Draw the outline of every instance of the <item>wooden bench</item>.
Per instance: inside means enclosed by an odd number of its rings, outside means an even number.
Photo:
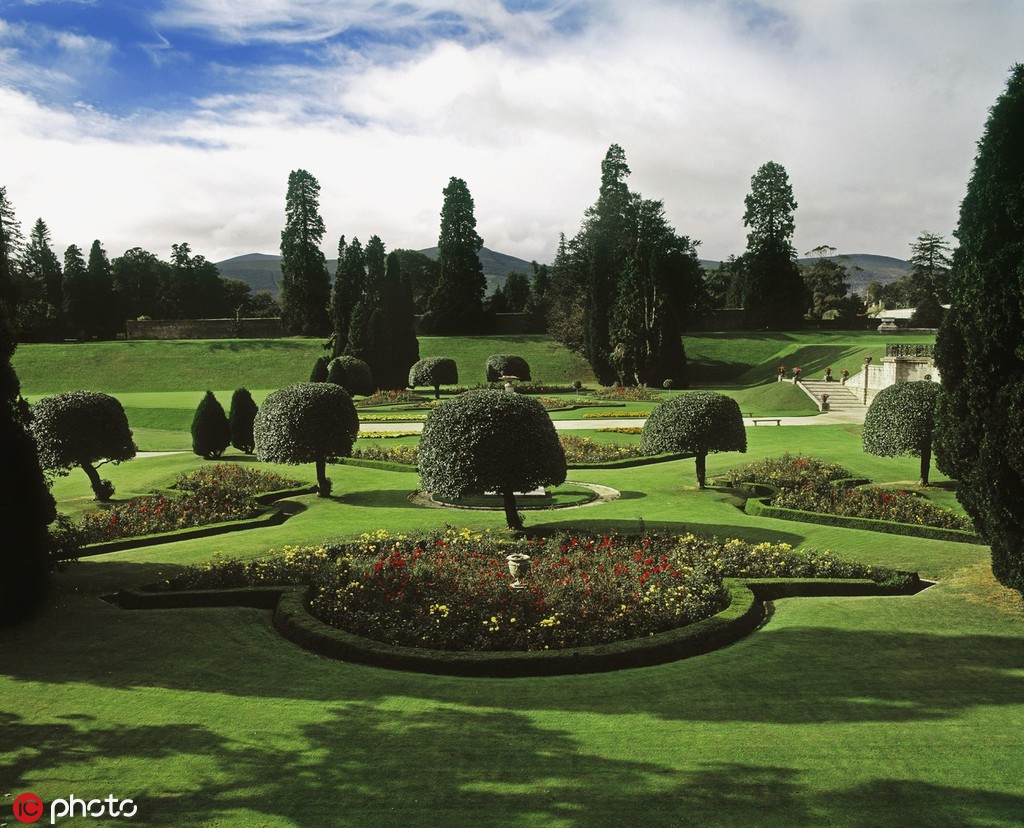
[[[762,423],[767,423],[774,422],[777,426],[781,426],[781,418],[752,418],[752,423],[756,426]]]

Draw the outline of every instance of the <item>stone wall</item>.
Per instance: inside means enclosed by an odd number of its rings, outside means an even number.
[[[279,318],[226,318],[222,319],[144,320],[126,320],[126,339],[131,340],[213,339],[279,338],[285,335]]]

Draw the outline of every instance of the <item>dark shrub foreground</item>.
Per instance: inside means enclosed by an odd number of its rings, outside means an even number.
[[[191,569],[163,586],[169,589],[208,589],[279,584],[310,584],[309,611],[325,623],[371,639],[392,644],[455,651],[526,651],[576,647],[638,638],[687,625],[720,612],[729,602],[722,578],[868,578],[891,586],[912,580],[912,575],[843,561],[827,552],[795,551],[786,544],[721,541],[694,536],[559,535],[545,540],[511,540],[507,537],[449,529],[445,534],[417,539],[381,530],[348,544],[293,548],[259,561],[218,561]],[[511,589],[506,556],[514,552],[530,555],[530,567],[522,589]]]

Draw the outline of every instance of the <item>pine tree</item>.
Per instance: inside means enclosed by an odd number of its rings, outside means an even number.
[[[331,327],[327,309],[330,296],[330,281],[323,252],[319,247],[326,229],[319,212],[320,185],[314,177],[305,170],[300,169],[290,172],[286,200],[286,224],[281,236],[282,304],[282,323],[290,334],[315,335],[326,335]]]
[[[23,268],[26,287],[26,294],[20,302],[18,326],[21,331],[31,330],[34,335],[43,338],[62,338],[63,295],[62,284],[63,275],[60,262],[51,246],[50,232],[45,222],[40,217],[33,226],[23,257]]]
[[[798,326],[809,306],[808,296],[796,260],[796,254],[791,242],[795,227],[793,214],[797,207],[785,168],[776,162],[766,162],[751,179],[751,191],[745,199],[744,225],[749,227],[747,251],[744,255],[744,270],[746,277],[743,299],[749,324],[756,328],[789,329]]]
[[[113,339],[120,326],[116,316],[116,306],[114,298],[112,270],[108,257],[99,240],[95,240],[90,249],[87,267],[87,282],[88,286],[87,303],[89,310],[86,332],[100,339]]]
[[[444,196],[438,245],[439,280],[431,296],[428,310],[429,324],[435,332],[443,334],[476,333],[481,329],[483,314],[483,299],[486,289],[486,282],[478,256],[483,241],[477,232],[473,200],[465,181],[453,176],[443,191]]]
[[[1007,87],[991,109],[961,208],[949,284],[951,307],[939,329],[935,358],[942,384],[936,415],[935,448],[939,469],[958,480],[957,496],[992,550],[992,571],[1003,584],[1024,593],[1024,349],[1020,346],[1024,339],[1024,249],[1020,228],[1024,227],[1024,102],[1024,63],[1012,68]]]
[[[70,245],[64,252],[63,280],[64,314],[69,333],[80,339],[84,339],[90,326],[89,277],[82,251],[77,245]]]

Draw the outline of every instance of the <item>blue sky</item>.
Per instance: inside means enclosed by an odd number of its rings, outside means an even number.
[[[288,171],[302,167],[319,179],[328,255],[340,236],[380,234],[388,248],[435,245],[443,189],[451,175],[465,178],[475,199],[478,228],[488,247],[530,259],[551,260],[561,231],[571,236],[596,194],[601,159],[611,142],[623,145],[632,171],[630,186],[663,202],[678,232],[702,240],[702,256],[716,259],[744,251],[743,201],[756,168],[770,159],[786,166],[797,201],[795,245],[800,253],[820,245],[904,257],[922,230],[951,235],[987,111],[1004,86],[1010,65],[1024,59],[1024,4],[1013,0],[721,0],[162,0],[0,0],[0,180],[25,227],[42,216],[58,249],[99,238],[112,256],[138,245],[163,256],[181,240],[213,260],[278,249]]]

